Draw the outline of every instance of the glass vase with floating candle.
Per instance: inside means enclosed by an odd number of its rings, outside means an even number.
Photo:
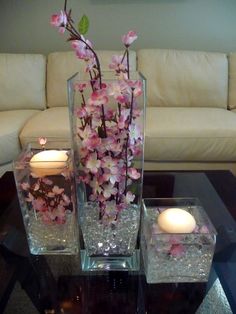
[[[142,255],[147,283],[176,282],[200,282],[207,281],[209,274],[214,253],[216,238],[216,233],[215,229],[198,199],[188,198],[172,198],[168,199],[143,199],[143,209],[141,239],[141,243]]]
[[[77,211],[74,184],[74,177],[72,169],[71,153],[70,150],[56,150],[34,149],[30,146],[23,150],[19,156],[14,162],[14,173],[18,196],[25,228],[26,233],[31,254],[76,254],[78,251],[78,242]]]

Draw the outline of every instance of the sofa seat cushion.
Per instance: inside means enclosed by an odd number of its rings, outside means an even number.
[[[48,140],[47,145],[48,148],[70,148],[70,133],[69,120],[68,107],[55,107],[44,110],[36,115],[26,123],[20,134],[20,141],[23,146],[29,143],[37,143],[39,137],[47,137]]]
[[[236,161],[236,113],[218,108],[180,108],[148,107],[146,114],[145,154],[145,160],[150,161],[212,161],[216,162],[227,161]]]
[[[19,138],[19,133],[23,127],[27,120],[28,120],[38,112],[37,110],[13,110],[11,111],[0,111],[0,164],[5,164],[11,161],[16,158],[20,151],[21,150]]]

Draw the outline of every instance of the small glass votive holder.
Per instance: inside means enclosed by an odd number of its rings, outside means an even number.
[[[46,254],[77,254],[79,246],[77,210],[75,192],[74,178],[70,150],[47,150],[33,149],[30,145],[23,150],[14,162],[13,166],[15,179],[19,202],[28,242],[30,253],[35,255]]]
[[[173,198],[157,199],[143,199],[143,208],[141,228],[141,249],[146,279],[147,283],[168,283],[187,282],[203,282],[208,280],[210,270],[214,253],[216,240],[216,231],[205,211],[197,198]],[[159,215],[168,208],[179,208],[186,211],[192,215],[196,222],[196,226],[191,233],[168,233],[163,231],[158,224],[157,220]]]

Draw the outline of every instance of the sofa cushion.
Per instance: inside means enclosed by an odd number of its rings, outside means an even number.
[[[147,79],[147,98],[149,106],[182,107],[212,107],[227,108],[228,80],[228,63],[226,54],[220,53],[201,52],[157,49],[142,49],[138,51],[138,69]]]
[[[33,143],[37,146],[38,138],[42,136],[48,138],[47,148],[70,148],[70,133],[69,120],[68,107],[56,107],[47,109],[41,112],[36,115],[26,123],[20,134],[21,145],[24,146],[29,143]]]
[[[77,72],[79,72],[83,75],[85,67],[85,61],[78,59],[73,51],[68,52],[57,52],[49,54],[48,58],[47,73],[47,103],[48,107],[52,107],[67,106],[67,81],[71,76]],[[109,71],[109,64],[111,61],[111,57],[116,54],[120,55],[124,51],[107,51],[97,51],[98,56],[100,60],[102,71]],[[136,54],[134,51],[130,51],[130,70],[136,70]]]
[[[4,164],[9,162],[16,158],[19,153],[21,148],[18,135],[26,121],[30,119],[34,115],[39,111],[35,110],[14,110],[12,111],[1,111],[0,114],[0,164]]]
[[[45,93],[46,62],[46,59],[43,55],[31,54],[0,54],[0,110],[5,111],[3,110],[26,109],[44,109],[46,104]]]
[[[236,113],[217,108],[166,108],[148,107],[146,114],[145,152],[145,160],[150,161],[229,161],[236,161]]]

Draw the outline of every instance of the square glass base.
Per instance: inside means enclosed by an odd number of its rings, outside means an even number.
[[[133,254],[134,255],[128,256],[88,256],[86,250],[80,250],[81,262],[81,266],[83,271],[138,271],[140,267],[140,250],[136,249]]]
[[[208,280],[210,270],[216,242],[216,232],[206,213],[198,200],[189,198],[181,198],[177,199],[143,199],[143,212],[141,238],[141,246],[145,272],[147,283],[188,282],[203,282]],[[196,225],[194,229],[191,233],[172,233],[163,231],[158,223],[157,218],[161,213],[170,208],[177,208],[185,211],[192,215],[196,221]]]

